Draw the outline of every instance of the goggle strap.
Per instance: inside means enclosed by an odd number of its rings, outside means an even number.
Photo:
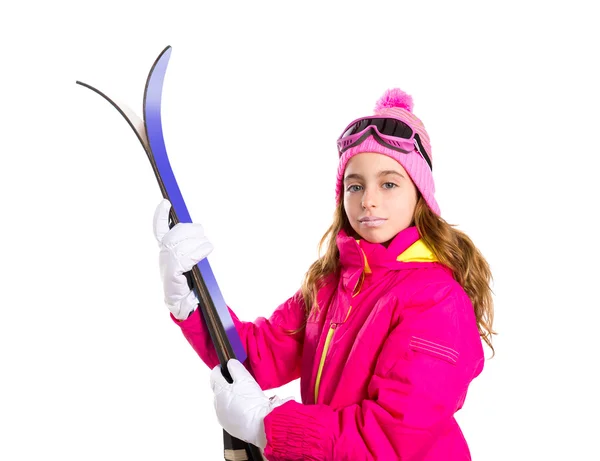
[[[425,160],[429,166],[431,171],[432,171],[432,163],[430,158],[422,144],[418,133],[415,132],[414,137],[416,141],[417,145],[417,149],[421,155]]]

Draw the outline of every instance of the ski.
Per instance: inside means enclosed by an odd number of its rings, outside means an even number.
[[[180,222],[191,223],[192,221],[171,167],[167,153],[162,129],[161,106],[163,84],[172,48],[168,45],[159,55],[152,66],[146,81],[143,104],[143,120],[126,105],[108,96],[91,85],[79,81],[75,82],[97,93],[109,102],[125,119],[136,135],[147,155],[153,170],[163,197],[169,200],[172,205],[169,217],[173,226]],[[207,258],[192,268],[191,275],[193,288],[200,301],[200,307],[221,365],[223,375],[229,382],[233,382],[225,364],[233,357],[243,363],[247,356]],[[263,459],[258,447],[234,438],[223,430],[225,461],[259,461]]]

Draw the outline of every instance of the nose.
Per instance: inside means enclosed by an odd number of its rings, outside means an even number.
[[[364,209],[371,208],[375,208],[377,205],[378,198],[377,197],[377,193],[370,188],[365,188],[362,198],[362,206]]]

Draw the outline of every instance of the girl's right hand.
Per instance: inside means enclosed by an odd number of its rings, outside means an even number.
[[[159,260],[159,266],[164,292],[164,301],[173,316],[179,320],[185,320],[196,308],[199,302],[194,292],[189,286],[184,273],[189,271],[199,262],[210,254],[214,248],[210,241],[205,237],[203,228],[200,224],[190,223],[179,223],[169,230],[169,212],[172,204],[164,198],[157,207],[154,214],[153,225],[154,233],[160,247]]]

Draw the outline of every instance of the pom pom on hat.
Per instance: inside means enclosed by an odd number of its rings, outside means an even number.
[[[380,99],[376,103],[375,108],[375,112],[378,113],[382,110],[386,108],[392,108],[397,107],[402,108],[412,113],[413,101],[412,97],[400,89],[395,88],[393,89],[388,89]]]

